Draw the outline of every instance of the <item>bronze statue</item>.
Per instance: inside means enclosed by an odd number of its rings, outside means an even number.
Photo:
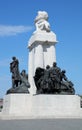
[[[20,82],[20,76],[19,67],[19,63],[18,59],[15,58],[17,57],[12,57],[12,61],[13,60],[10,64],[10,71],[12,74],[12,88],[13,88],[17,87],[19,82]]]
[[[28,81],[28,75],[27,75],[25,70],[21,70],[23,71],[20,73],[19,68],[19,62],[17,58],[16,57],[12,57],[12,61],[13,60],[10,64],[10,71],[12,74],[12,88],[9,89],[6,94],[15,93],[29,93],[28,87],[29,89],[30,87],[30,85]]]
[[[73,87],[73,83],[67,79],[66,74],[65,76],[66,71],[64,70],[60,71],[62,70],[58,67],[56,62],[54,62],[52,67],[51,68],[48,64],[46,68],[47,69],[40,68],[40,67],[36,69],[35,75],[34,78],[35,83],[37,90],[37,94],[75,94],[75,89]]]

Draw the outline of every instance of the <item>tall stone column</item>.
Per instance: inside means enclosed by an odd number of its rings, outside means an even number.
[[[30,85],[30,86],[34,86],[34,82],[33,78],[34,72],[34,48],[29,48],[29,53],[28,66],[28,75],[29,73],[28,78]],[[34,92],[33,87],[30,87],[29,91],[32,93]]]
[[[36,43],[35,47],[34,58],[34,73],[37,67],[39,67],[43,68],[44,67],[43,64],[43,47],[40,43]]]
[[[29,90],[31,94],[35,94],[36,93],[36,89],[34,81],[34,78],[33,78],[35,74],[36,68],[39,67],[43,68],[44,67],[43,64],[43,48],[41,44],[37,42],[35,42],[31,45],[33,46],[29,46],[29,55],[28,68],[28,79],[31,86],[31,88]]]
[[[48,65],[52,66],[53,62],[56,62],[56,56],[55,43],[46,43],[43,45],[44,53],[44,67],[45,69],[47,65]]]
[[[33,76],[34,78],[35,72],[37,67],[46,68],[47,64],[48,65],[52,66],[53,62],[56,62],[56,58],[55,45],[57,42],[56,38],[56,34],[54,33],[50,30],[50,26],[47,20],[48,20],[48,16],[47,12],[43,11],[39,11],[38,14],[38,15],[35,20],[36,31],[34,32],[33,33],[28,43],[29,54],[28,69],[28,79],[31,86],[30,91],[31,94],[35,94],[36,92],[36,88],[35,86]]]

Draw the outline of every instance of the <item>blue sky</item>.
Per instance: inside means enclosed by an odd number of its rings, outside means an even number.
[[[81,60],[82,52],[82,0],[0,0],[0,97],[3,97],[8,89],[11,87],[11,74],[9,69],[9,65],[11,61],[12,56],[16,56],[19,60],[20,64],[20,71],[25,68],[28,73],[28,48],[27,50],[28,41],[31,36],[33,31],[35,30],[34,21],[38,11],[47,11],[49,15],[49,22],[51,26],[51,30],[56,33],[58,42],[56,46],[56,51],[57,63],[60,68],[66,70],[66,74],[69,80],[70,80],[74,83],[74,87],[76,91],[76,94],[82,94],[82,58]]]

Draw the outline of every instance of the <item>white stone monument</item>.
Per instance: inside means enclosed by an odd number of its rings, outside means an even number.
[[[45,67],[48,65],[52,66],[53,62],[57,61],[56,60],[56,55],[55,44],[57,43],[56,34],[51,31],[49,22],[48,21],[48,16],[47,12],[43,11],[39,11],[37,17],[36,15],[35,22],[36,30],[32,35],[29,41],[28,45],[29,51],[29,55],[28,70],[29,80],[31,87],[30,92],[31,94],[35,94],[36,92],[36,88],[34,84],[34,81],[33,76],[35,75],[35,71],[37,67],[47,68]]]
[[[36,95],[36,88],[34,84],[33,76],[35,75],[35,71],[37,67],[39,67],[46,68],[46,64],[47,65],[53,66],[52,65],[54,61],[55,63],[56,59],[55,45],[57,41],[56,39],[56,35],[50,30],[50,25],[48,22],[48,16],[47,12],[43,11],[39,11],[37,16],[35,19],[36,30],[31,37],[29,41],[28,47],[29,49],[29,61],[28,68],[29,82],[31,86],[30,93],[32,94],[21,94],[17,93],[5,95],[4,100],[3,106],[2,117],[0,118],[9,119],[15,119],[19,118],[23,119],[34,118],[72,118],[82,118],[82,109],[80,106],[80,97],[77,95],[66,95],[44,94],[40,94]]]

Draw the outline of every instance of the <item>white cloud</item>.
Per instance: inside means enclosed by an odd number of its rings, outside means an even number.
[[[27,32],[32,30],[34,28],[31,26],[22,26],[24,25],[16,26],[9,26],[11,25],[8,26],[4,25],[0,25],[0,36],[8,36],[15,35],[21,33]]]

